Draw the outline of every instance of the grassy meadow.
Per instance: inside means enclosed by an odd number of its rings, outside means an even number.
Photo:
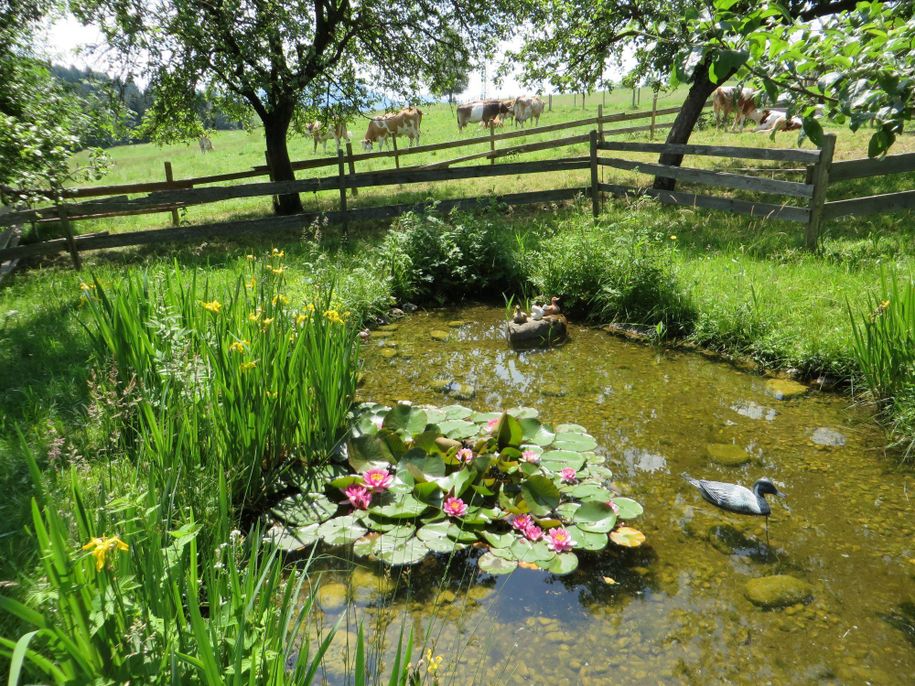
[[[910,212],[828,222],[818,252],[803,251],[803,226],[690,208],[670,208],[642,199],[608,201],[600,218],[591,218],[589,201],[507,210],[496,208],[439,218],[409,215],[393,222],[351,226],[347,241],[334,226],[316,224],[297,231],[84,254],[84,272],[74,272],[66,255],[24,264],[0,286],[0,490],[0,593],[50,616],[66,617],[80,645],[70,645],[60,626],[37,637],[32,648],[57,656],[60,673],[35,661],[30,677],[64,683],[69,673],[114,682],[151,679],[168,671],[187,683],[212,683],[222,668],[239,683],[253,674],[227,646],[254,646],[270,659],[257,668],[281,684],[274,606],[289,620],[293,610],[277,582],[282,565],[249,546],[236,549],[232,531],[249,525],[276,480],[293,479],[286,457],[298,450],[315,466],[340,434],[358,366],[354,332],[396,304],[410,301],[429,307],[466,297],[502,304],[505,298],[559,294],[576,321],[630,323],[756,362],[760,368],[791,370],[804,379],[823,378],[851,391],[852,400],[875,403],[899,458],[915,436],[915,286],[915,230]],[[241,170],[263,163],[263,140],[257,130],[216,133],[211,155],[190,146],[133,145],[110,149],[111,170],[99,185],[163,180],[163,161],[171,161],[177,178]],[[589,171],[548,174],[362,190],[351,206],[585,186]],[[143,662],[127,647],[112,658],[107,645],[148,608],[176,631],[138,636],[162,655],[203,655],[200,659]],[[122,586],[107,586],[79,545],[117,530],[157,554],[121,553],[114,540],[102,538]],[[180,215],[189,224],[269,214],[268,197],[190,207]],[[738,134],[706,127],[695,132],[692,142],[782,147],[796,145],[796,134]],[[7,602],[0,619],[0,664],[23,632],[34,630],[36,615]],[[831,199],[912,188],[915,174],[850,181],[830,190]],[[452,109],[441,104],[424,107],[422,144],[458,138]],[[168,213],[81,222],[78,231],[124,231],[169,226]],[[573,104],[571,97],[555,97],[541,125],[593,115],[604,97],[598,94]],[[224,625],[207,624],[193,603],[174,602],[200,583],[204,575],[211,601],[231,609]],[[865,157],[868,133],[826,128],[838,133],[838,159]],[[136,592],[135,604],[123,603],[102,624],[91,607],[127,588]],[[76,571],[89,590],[75,601],[59,578],[55,563]],[[439,161],[475,151],[449,150],[403,158],[403,165]],[[631,90],[606,95],[606,113],[631,110]],[[317,311],[347,313],[340,327],[307,318],[309,302]],[[244,574],[219,567],[213,548],[231,550]],[[333,208],[335,191],[302,198],[307,208]],[[764,165],[707,157],[694,163],[725,169]],[[604,169],[605,181],[649,183],[649,178]],[[312,158],[311,140],[291,140],[292,159]],[[867,395],[887,369],[893,397]],[[341,383],[322,406],[307,389],[326,388],[334,379]],[[891,152],[915,151],[915,137],[906,133]],[[294,667],[304,675],[319,650],[315,645]],[[393,168],[388,158],[366,162],[359,170]],[[659,98],[659,108],[678,104],[682,91]],[[313,425],[294,427],[297,413],[315,417]],[[158,550],[185,564],[162,567]],[[350,122],[357,148],[364,123]],[[544,135],[557,138],[587,131],[583,128]],[[562,155],[586,155],[587,146],[575,146]],[[521,159],[557,157],[554,149]],[[650,107],[650,94],[643,89],[640,110]],[[257,599],[250,608],[237,601],[246,595]],[[176,479],[173,468],[194,478]],[[38,541],[28,531],[46,531]]]

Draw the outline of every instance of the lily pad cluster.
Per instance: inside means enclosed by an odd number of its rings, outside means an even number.
[[[436,408],[400,404],[392,408],[377,404],[363,404],[356,409],[351,437],[340,459],[327,470],[323,489],[300,493],[279,503],[271,512],[278,523],[266,533],[269,540],[285,550],[294,550],[321,541],[332,546],[352,544],[355,555],[377,558],[391,565],[415,564],[431,553],[447,554],[473,546],[485,550],[478,558],[480,569],[493,574],[511,573],[517,566],[536,567],[564,575],[578,568],[578,551],[602,551],[609,543],[632,548],[644,543],[644,534],[624,524],[644,512],[637,501],[614,494],[608,486],[613,475],[597,452],[597,442],[578,424],[561,424],[553,428],[541,422],[533,408],[516,408],[502,412],[480,413],[459,405]]]

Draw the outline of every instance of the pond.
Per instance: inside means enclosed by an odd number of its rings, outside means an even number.
[[[526,405],[536,408],[545,423],[578,422],[598,440],[619,489],[645,505],[638,525],[648,538],[641,549],[610,549],[564,577],[520,568],[508,576],[490,577],[459,557],[449,567],[431,558],[412,568],[356,568],[343,562],[324,575],[320,598],[326,626],[335,622],[350,598],[336,644],[353,640],[359,619],[389,666],[402,627],[441,655],[440,683],[468,684],[747,683],[902,683],[915,674],[915,484],[911,470],[898,470],[882,455],[883,434],[866,411],[851,406],[848,397],[813,391],[792,399],[777,400],[764,379],[694,353],[658,350],[593,329],[571,326],[571,342],[556,350],[520,353],[509,350],[503,338],[501,308],[469,307],[458,310],[416,314],[374,332],[364,348],[365,376],[359,398],[392,405],[401,400],[434,405],[460,404],[483,411]],[[695,477],[750,484],[765,474],[788,494],[784,502],[774,498],[767,548],[764,519],[727,514],[709,505],[681,478],[684,471]],[[747,600],[747,581],[781,573],[808,583],[813,599],[778,609],[763,609]],[[331,684],[340,680],[334,665],[339,645],[331,649],[326,677]]]

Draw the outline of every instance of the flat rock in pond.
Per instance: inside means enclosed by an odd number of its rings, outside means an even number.
[[[459,328],[468,323],[463,320],[452,320],[447,322],[448,328]]]
[[[786,379],[769,379],[765,385],[768,393],[778,400],[786,400],[802,396],[808,392],[808,387],[798,382]]]
[[[395,348],[389,347],[384,347],[380,352],[381,356],[386,359],[391,359],[398,356],[398,352]]]
[[[750,455],[741,447],[733,444],[717,443],[711,443],[706,445],[706,452],[711,461],[724,466],[740,466],[745,464],[750,461]]]
[[[435,329],[430,332],[431,339],[438,341],[444,341],[448,339],[449,333],[446,331],[438,329]]]
[[[325,610],[334,610],[343,607],[347,601],[347,586],[339,582],[329,582],[321,584],[317,592],[317,599],[321,608]]]
[[[846,443],[846,439],[843,434],[833,429],[826,427],[819,427],[812,432],[811,440],[815,445],[827,447],[843,447]]]
[[[512,347],[516,349],[526,349],[551,346],[563,343],[567,337],[567,320],[562,314],[553,316],[546,316],[539,320],[530,320],[522,324],[509,322],[507,328],[508,339]]]
[[[788,575],[772,575],[748,580],[745,586],[745,595],[753,604],[766,609],[780,608],[806,602],[812,598],[813,590],[810,584],[798,578]]]

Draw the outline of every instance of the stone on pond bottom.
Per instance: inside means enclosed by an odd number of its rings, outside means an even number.
[[[833,429],[826,427],[819,427],[812,432],[811,441],[818,446],[833,447],[841,447],[845,445],[846,439],[844,435]]]
[[[433,329],[430,333],[431,339],[438,341],[443,341],[447,340],[449,336],[449,332],[439,329]]]
[[[808,387],[795,381],[784,379],[769,379],[765,385],[768,393],[778,400],[785,400],[805,395],[809,391]]]
[[[706,451],[711,461],[723,466],[741,466],[750,461],[750,456],[742,447],[732,444],[714,443],[706,444]]]
[[[745,595],[753,604],[766,609],[776,609],[806,602],[812,598],[813,590],[810,584],[798,578],[788,575],[772,575],[748,580],[745,586]]]
[[[526,349],[551,346],[560,344],[566,341],[567,335],[567,322],[563,314],[553,316],[546,316],[539,320],[529,320],[521,325],[510,321],[507,326],[507,337],[512,347],[516,349]]]

